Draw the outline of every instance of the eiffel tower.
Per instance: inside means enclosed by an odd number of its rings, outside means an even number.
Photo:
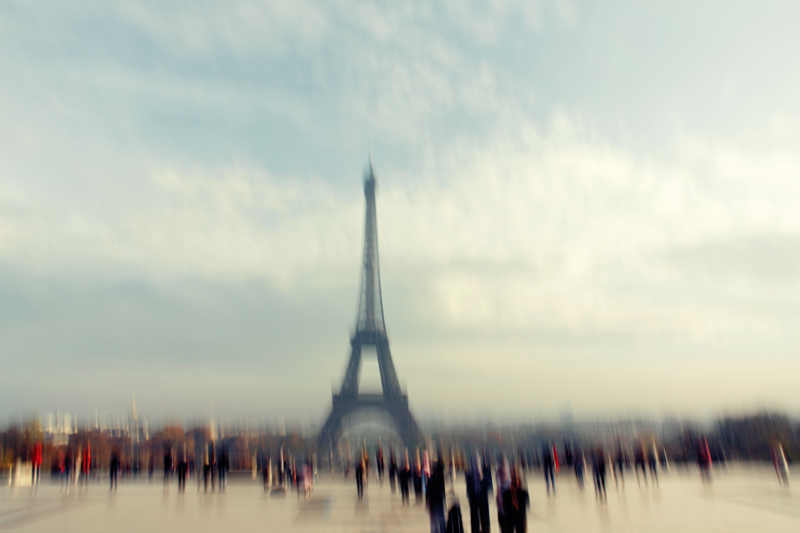
[[[325,450],[335,447],[347,425],[358,421],[359,417],[366,413],[376,414],[394,427],[406,446],[410,448],[420,445],[423,441],[423,437],[408,407],[408,398],[401,390],[391,356],[384,318],[380,281],[377,234],[375,192],[376,182],[370,153],[370,163],[364,177],[364,190],[366,201],[365,231],[361,283],[356,329],[351,339],[351,353],[340,393],[333,395],[332,410],[319,435],[319,450]],[[359,378],[363,346],[375,346],[383,394],[359,394]]]

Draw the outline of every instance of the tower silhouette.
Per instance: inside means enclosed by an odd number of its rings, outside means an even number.
[[[407,447],[412,447],[422,442],[422,436],[415,421],[408,408],[408,397],[401,391],[390,352],[383,311],[378,250],[375,195],[376,183],[371,154],[370,163],[365,175],[364,188],[366,207],[364,244],[359,304],[355,332],[351,339],[351,353],[339,395],[333,394],[332,410],[319,435],[319,446],[322,451],[336,444],[347,424],[357,422],[360,415],[368,413],[376,414],[393,425]],[[359,378],[363,346],[375,346],[381,381],[382,394],[359,394]]]

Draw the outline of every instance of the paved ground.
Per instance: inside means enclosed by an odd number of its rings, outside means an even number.
[[[110,494],[105,485],[95,484],[83,492],[72,490],[69,494],[61,493],[58,485],[44,483],[34,490],[29,487],[0,489],[0,531],[72,533],[162,531],[221,532],[249,531],[424,532],[430,530],[423,506],[409,507],[401,507],[399,494],[392,495],[387,482],[381,488],[375,479],[369,485],[365,502],[357,502],[354,485],[337,476],[322,476],[312,496],[307,501],[292,494],[285,498],[267,496],[256,483],[232,482],[224,493],[202,493],[190,484],[185,494],[179,494],[174,484],[166,492],[160,483],[121,483],[116,494]],[[558,478],[558,496],[548,498],[542,481],[537,474],[528,478],[531,501],[528,530],[547,532],[710,532],[800,531],[800,497],[797,489],[780,487],[771,468],[715,471],[712,484],[703,484],[697,471],[662,473],[659,486],[637,485],[636,478],[628,475],[625,487],[616,488],[611,477],[607,503],[598,503],[590,486],[582,493],[571,475]],[[466,503],[463,478],[456,482],[454,497]],[[800,483],[800,472],[794,471],[792,479]],[[468,523],[468,508],[464,517]]]

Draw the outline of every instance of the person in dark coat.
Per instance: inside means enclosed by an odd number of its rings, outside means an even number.
[[[506,515],[505,526],[505,530],[509,533],[525,533],[527,530],[527,511],[529,504],[529,494],[521,485],[519,475],[515,468],[511,474],[510,486],[503,493],[503,507]]]
[[[403,505],[410,505],[410,486],[412,474],[409,463],[408,455],[406,450],[403,467],[399,470],[399,480],[402,502]]]
[[[394,452],[394,448],[392,446],[390,454],[389,476],[391,491],[394,494],[396,490],[396,478],[398,475],[399,471]]]
[[[362,457],[358,462],[355,470],[355,474],[357,489],[358,499],[360,502],[363,498],[364,486],[364,478],[365,472],[364,461]]]
[[[426,502],[430,518],[431,528],[431,533],[445,533],[446,521],[445,515],[446,507],[445,485],[444,472],[444,465],[441,459],[438,460],[433,469],[426,487]]]

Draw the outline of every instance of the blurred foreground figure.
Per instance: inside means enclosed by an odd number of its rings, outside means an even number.
[[[441,458],[435,464],[427,483],[426,490],[426,503],[428,508],[431,526],[431,533],[445,533],[446,522],[445,515],[445,507],[446,503],[445,490],[444,464]]]
[[[788,466],[781,443],[775,442],[773,445],[771,450],[774,467],[780,483],[782,486],[789,487],[789,471]]]
[[[467,492],[470,509],[470,520],[472,533],[490,533],[489,497],[493,490],[490,467],[486,465],[481,466],[480,458],[475,457],[472,462],[470,469],[465,477],[467,485]]]
[[[527,511],[529,504],[529,494],[521,485],[518,469],[514,468],[511,473],[510,481],[505,489],[503,489],[501,498],[504,516],[504,521],[500,523],[501,533],[523,533],[527,531]]]

